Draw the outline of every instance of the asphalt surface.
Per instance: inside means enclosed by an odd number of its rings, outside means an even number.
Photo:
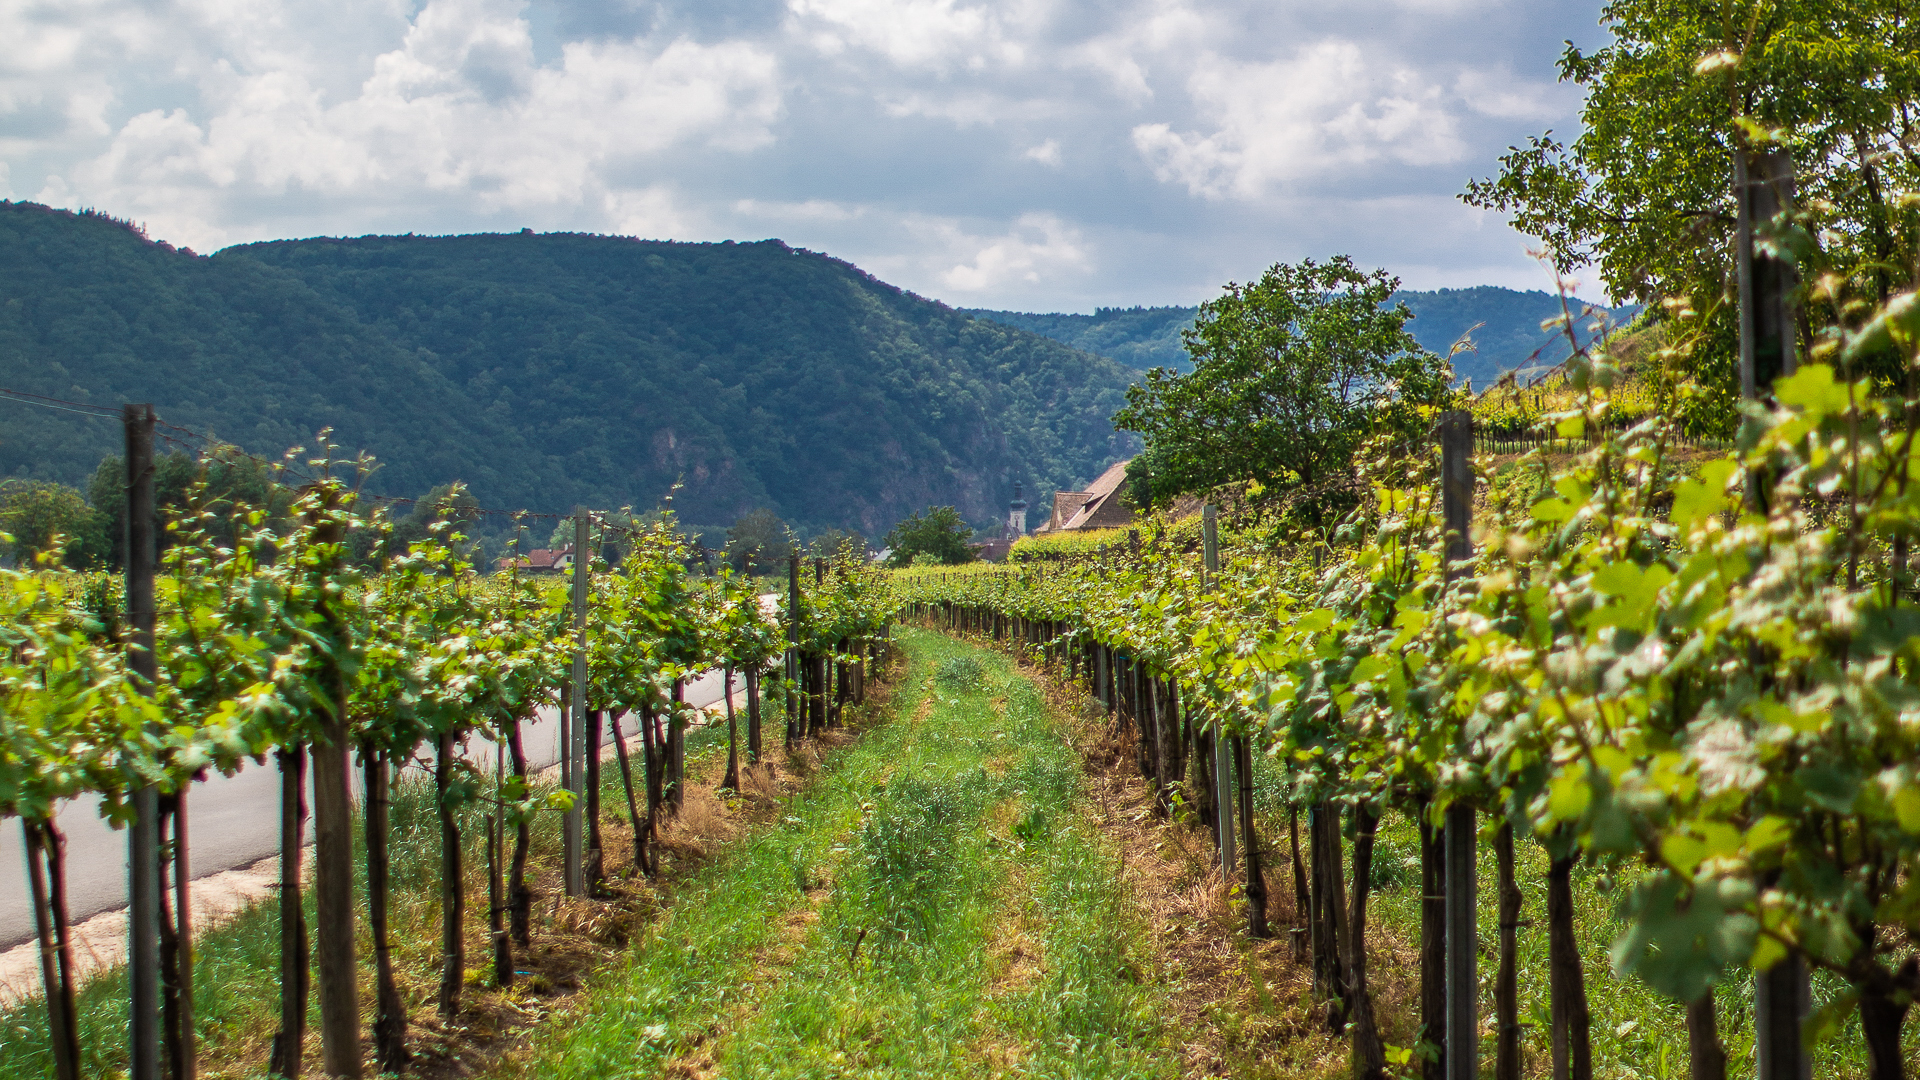
[[[192,874],[196,878],[247,866],[279,853],[279,773],[270,761],[264,766],[249,764],[230,778],[215,774],[193,786],[187,800]],[[69,802],[57,817],[66,839],[70,923],[77,924],[90,916],[124,907],[127,902],[127,833],[110,828],[99,818],[97,796]],[[0,830],[0,951],[30,940],[34,934],[21,832],[17,822],[8,820]],[[521,729],[531,769],[544,769],[559,761],[557,711],[547,707]],[[723,675],[715,670],[687,683],[685,700],[702,709],[723,699]],[[491,743],[476,737],[468,745],[467,754],[476,760],[493,761]],[[735,707],[744,709],[744,678],[735,675]],[[622,733],[638,734],[638,718],[622,717]]]

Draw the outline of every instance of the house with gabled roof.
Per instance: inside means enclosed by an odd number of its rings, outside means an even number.
[[[1128,526],[1136,520],[1134,510],[1124,502],[1123,495],[1128,459],[1111,464],[1085,491],[1057,491],[1054,496],[1052,511],[1047,523],[1032,530],[1035,535],[1065,531],[1074,531]]]
[[[522,558],[504,557],[496,561],[497,572],[504,573],[517,569],[529,573],[565,573],[571,570],[574,556],[572,545],[566,545],[555,549],[534,549]]]

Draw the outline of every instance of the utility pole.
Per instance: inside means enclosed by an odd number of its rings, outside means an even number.
[[[1446,811],[1444,842],[1446,965],[1445,1077],[1449,1080],[1475,1080],[1477,1074],[1478,1030],[1477,1022],[1476,829],[1474,808],[1464,802],[1455,802]],[[1447,580],[1455,580],[1466,573],[1465,563],[1472,555],[1470,533],[1474,478],[1472,468],[1472,416],[1467,410],[1450,410],[1440,416],[1442,506]]]
[[[128,934],[130,993],[129,1080],[160,1080],[159,1029],[161,1018],[159,959],[160,888],[158,792],[148,783],[133,792],[134,821],[129,829],[129,915]],[[127,662],[141,691],[153,693],[156,683],[154,583],[156,557],[153,438],[156,417],[150,404],[128,404],[123,407],[127,485],[125,603],[130,633]]]

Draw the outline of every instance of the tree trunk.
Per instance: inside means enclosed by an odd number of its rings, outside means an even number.
[[[1161,681],[1144,670],[1140,673],[1141,721],[1142,739],[1151,768],[1150,777],[1154,790],[1156,811],[1164,816],[1170,810],[1172,797],[1171,780],[1166,767],[1168,755],[1166,751],[1161,697],[1159,691]]]
[[[851,700],[851,684],[848,666],[844,661],[836,658],[833,663],[834,673],[834,697],[833,716],[836,727],[844,722],[844,714],[847,703]],[[850,644],[846,639],[842,639],[839,644],[840,655],[844,655],[850,648]]]
[[[193,1080],[197,1063],[194,1043],[191,966],[190,871],[185,802],[186,789],[160,798],[160,851],[171,851],[171,868],[166,859],[161,860],[159,940],[163,1027],[169,1072],[173,1080]]]
[[[649,862],[647,829],[639,813],[632,779],[628,749],[617,717],[610,726],[633,829],[633,861],[636,869],[649,878],[653,876],[654,869]]]
[[[1446,1002],[1446,886],[1444,868],[1444,831],[1429,820],[1427,800],[1422,797],[1417,814],[1419,831],[1422,887],[1420,965],[1421,996],[1420,1013],[1424,1039],[1434,1050],[1433,1056],[1424,1060],[1423,1073],[1425,1080],[1445,1080]]]
[[[1495,844],[1498,868],[1499,910],[1498,925],[1499,963],[1495,989],[1496,1046],[1495,1080],[1520,1080],[1521,1072],[1517,976],[1517,933],[1523,897],[1515,881],[1513,828],[1510,822],[1503,822],[1496,833]]]
[[[1309,944],[1312,934],[1311,913],[1311,892],[1299,842],[1297,808],[1289,803],[1288,814],[1291,866],[1294,890],[1294,916],[1291,930],[1293,959],[1297,962],[1305,962],[1309,955]]]
[[[320,720],[321,735],[311,747],[314,780],[316,930],[315,941],[320,1004],[323,1065],[328,1076],[358,1078],[361,1074],[359,1008],[353,900],[352,847],[344,692],[338,692],[333,704],[334,712]]]
[[[1356,1080],[1386,1080],[1385,1052],[1368,990],[1365,935],[1372,860],[1378,816],[1370,806],[1362,803],[1354,809],[1355,836],[1352,870],[1352,896],[1346,957],[1347,981],[1352,1013],[1352,1067]]]
[[[306,1017],[308,1005],[309,957],[303,904],[301,868],[307,807],[304,793],[307,759],[304,745],[296,742],[275,752],[281,775],[281,813],[279,914],[280,1026],[273,1041],[268,1072],[278,1077],[295,1078],[301,1074]]]
[[[1713,992],[1709,991],[1687,1006],[1687,1025],[1691,1080],[1726,1080],[1726,1053],[1717,1031],[1716,1007]]]
[[[860,654],[853,667],[854,692],[854,704],[864,706],[866,698],[866,688],[868,672],[868,665],[867,654],[871,650],[864,646],[859,650]]]
[[[643,705],[642,714],[643,749],[647,792],[647,828],[651,839],[657,824],[659,809],[664,797],[663,781],[664,769],[664,748],[657,717],[652,702]]]
[[[799,688],[795,682],[799,668],[799,661],[793,650],[789,649],[783,662],[781,681],[785,711],[785,748],[790,754],[796,741],[800,736],[800,718],[801,702]]]
[[[760,671],[757,664],[748,669],[745,675],[748,717],[748,759],[751,765],[757,765],[761,762],[762,750],[762,734],[760,704]]]
[[[367,894],[370,934],[374,951],[376,973],[376,1010],[372,1027],[376,1064],[381,1072],[394,1073],[404,1070],[410,1058],[405,1045],[407,1016],[398,991],[393,967],[389,921],[391,870],[389,857],[391,778],[386,758],[370,747],[363,748],[364,800],[363,818],[367,868]]]
[[[1186,739],[1195,745],[1192,754],[1193,783],[1188,786],[1197,820],[1217,838],[1218,820],[1215,805],[1215,780],[1212,769],[1211,736],[1196,726],[1189,710],[1183,725]],[[1222,866],[1223,876],[1228,869]]]
[[[1570,876],[1578,856],[1573,854],[1551,859],[1548,885],[1549,977],[1551,1001],[1553,1080],[1591,1080],[1590,1019],[1584,984],[1584,976],[1574,926],[1574,907]]]
[[[684,805],[685,791],[685,742],[686,722],[682,705],[684,698],[684,688],[681,680],[675,679],[672,690],[672,709],[669,717],[667,755],[669,801],[673,812],[677,815]]]
[[[603,889],[605,859],[601,825],[601,769],[600,756],[602,727],[609,713],[595,710],[583,712],[586,753],[584,767],[587,838],[584,871],[587,895],[596,895]]]
[[[1325,894],[1319,906],[1324,923],[1321,934],[1324,947],[1319,959],[1326,993],[1330,999],[1327,1017],[1329,1030],[1336,1036],[1345,1030],[1354,1003],[1342,961],[1349,946],[1341,829],[1339,811],[1331,801],[1323,801],[1315,810],[1312,821],[1315,838],[1316,875]]]
[[[444,731],[439,737],[436,771],[437,804],[441,829],[442,863],[441,870],[442,942],[443,960],[437,1003],[443,1023],[452,1024],[458,1015],[465,968],[463,935],[465,899],[461,838],[450,788],[454,763],[455,734]]]
[[[513,962],[511,942],[506,932],[504,917],[504,891],[502,877],[504,858],[504,815],[497,812],[485,816],[487,835],[488,919],[489,939],[493,947],[494,957],[495,984],[499,987],[510,987],[513,982]]]
[[[523,816],[516,825],[514,847],[509,865],[506,902],[509,915],[510,938],[523,948],[530,947],[530,917],[532,897],[525,880],[525,869],[530,847],[530,824]],[[513,773],[523,787],[528,782],[528,770],[519,720],[515,718],[508,730],[508,746]]]
[[[64,841],[51,821],[21,818],[31,893],[31,901],[41,956],[42,978],[49,1023],[49,1041],[57,1080],[80,1080],[80,1051],[71,953],[64,896],[64,862],[60,853]]]
[[[739,768],[737,720],[733,704],[732,678],[734,669],[730,663],[723,667],[724,695],[728,726],[728,759],[726,772],[721,786],[723,790],[739,791]]]
[[[1249,937],[1259,939],[1270,937],[1266,911],[1267,895],[1262,858],[1253,816],[1252,766],[1249,741],[1244,735],[1232,739],[1240,779],[1239,794],[1239,807],[1243,830],[1243,856],[1246,876],[1245,895],[1247,904]]]
[[[1150,679],[1150,691],[1153,701],[1152,708],[1157,739],[1158,765],[1162,784],[1163,798],[1170,811],[1172,800],[1183,773],[1180,758],[1180,732],[1172,690],[1172,680]]]
[[[1904,1065],[1901,1043],[1901,1030],[1912,1003],[1911,995],[1920,981],[1920,962],[1910,956],[1892,979],[1877,978],[1859,986],[1859,1012],[1868,1058],[1868,1080],[1904,1080]],[[1862,937],[1865,948],[1872,950],[1874,933],[1869,929]]]
[[[813,721],[811,733],[816,735],[825,730],[829,722],[827,711],[828,699],[828,658],[823,654],[817,654],[813,660],[813,692],[812,699]]]

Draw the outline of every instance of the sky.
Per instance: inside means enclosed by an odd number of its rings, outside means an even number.
[[[1544,130],[1577,131],[1581,92],[1555,80],[1563,40],[1600,45],[1599,0],[1104,0],[0,0],[0,195],[143,222],[150,236],[204,252],[240,242],[324,234],[574,231],[693,241],[778,239],[851,261],[879,278],[956,306],[1087,312],[1095,307],[1198,303],[1278,262],[1345,253],[1421,289],[1489,284],[1552,290],[1554,282],[1503,219],[1457,201],[1466,180],[1494,173],[1502,149]]]

